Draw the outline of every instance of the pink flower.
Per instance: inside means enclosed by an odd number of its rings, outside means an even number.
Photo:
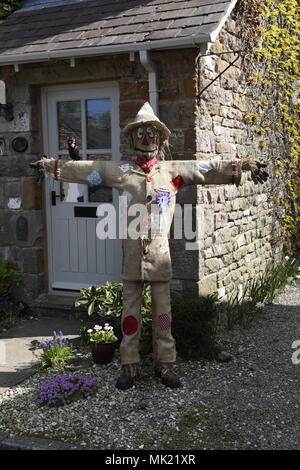
[[[98,331],[102,330],[102,326],[98,325],[95,325],[94,328],[94,330]]]

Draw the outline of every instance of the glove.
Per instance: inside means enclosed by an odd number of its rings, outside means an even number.
[[[39,160],[30,164],[29,166],[35,170],[35,176],[36,178],[35,183],[40,184],[43,182],[44,178],[45,172],[51,170],[53,166],[48,164],[54,162],[54,159],[48,159],[47,156],[43,155],[41,160]]]
[[[69,153],[70,158],[73,160],[81,160],[81,158],[79,154],[79,149],[77,145],[76,144],[76,138],[73,136],[69,137],[68,136],[67,142]]]
[[[250,171],[251,173],[251,177],[255,184],[262,183],[263,183],[268,180],[269,175],[266,171],[262,170],[268,165],[249,159],[243,161],[241,167],[242,171]]]

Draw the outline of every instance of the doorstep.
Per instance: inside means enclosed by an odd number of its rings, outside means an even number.
[[[77,295],[64,295],[42,294],[36,299],[29,303],[30,311],[32,315],[39,316],[48,316],[74,318],[78,319],[80,318],[85,319],[88,313],[81,307],[74,308],[75,299],[79,296],[78,292]]]

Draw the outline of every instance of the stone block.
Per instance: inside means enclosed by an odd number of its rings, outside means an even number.
[[[207,259],[205,262],[205,264],[211,273],[217,273],[224,265],[224,264],[220,258],[210,258],[212,259]]]
[[[43,218],[41,211],[26,211],[18,210],[20,211],[0,210],[0,245],[8,246],[13,245],[30,247],[34,245],[38,245],[44,235],[44,230],[45,230]],[[22,236],[24,232],[26,232],[26,236]]]
[[[119,84],[120,94],[120,102],[125,101],[137,100],[141,100],[148,101],[148,82],[135,80],[129,81],[120,80]]]
[[[22,199],[22,208],[25,210],[33,210],[31,209],[42,210],[42,196],[43,198],[42,190],[42,186],[35,183],[35,178],[25,177],[22,180],[22,193],[21,197]]]
[[[172,264],[173,270],[173,277],[176,279],[192,279],[197,280],[199,277],[199,255],[198,251],[190,250],[186,250],[186,244],[187,240],[174,240],[170,239],[170,246],[171,256],[174,261]]]
[[[236,150],[236,146],[234,144],[230,143],[223,142],[221,143],[216,143],[216,152],[219,153],[225,154],[227,153],[231,155],[233,157],[235,157],[237,152]]]
[[[218,289],[217,274],[210,274],[212,275],[206,276],[200,280],[199,285],[199,291],[200,295],[205,296],[217,292]]]
[[[196,131],[196,144],[197,152],[201,152],[208,153],[212,152],[211,133],[211,132],[206,131],[198,129]]]
[[[19,180],[14,180],[8,179],[6,183],[5,184],[5,194],[6,198],[16,198],[21,196],[21,184]]]
[[[195,98],[196,96],[196,80],[194,77],[191,77],[183,79],[183,87],[185,95],[188,98]]]
[[[44,271],[44,252],[43,248],[39,247],[34,247],[32,248],[23,248],[21,251],[21,255],[22,269],[23,273],[39,273]]]

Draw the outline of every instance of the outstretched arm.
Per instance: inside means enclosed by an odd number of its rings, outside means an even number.
[[[252,179],[256,183],[262,183],[268,179],[268,173],[263,169],[267,166],[265,165],[250,159],[244,160],[225,160],[211,159],[213,160],[197,161],[176,161],[170,162],[171,173],[175,176],[172,180],[172,184],[175,189],[178,189],[185,184],[190,185],[200,184],[205,185],[228,184],[234,184],[239,185],[243,171],[250,171]]]

